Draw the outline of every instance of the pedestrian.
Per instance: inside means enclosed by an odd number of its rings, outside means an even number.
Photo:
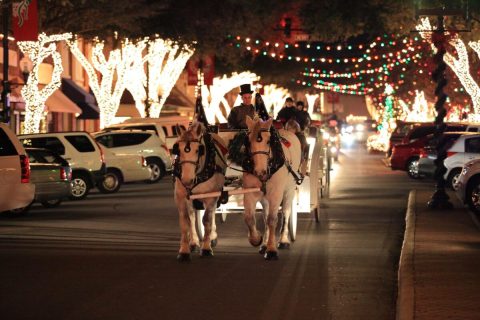
[[[297,101],[296,105],[297,109],[297,121],[300,125],[301,131],[303,131],[307,128],[308,128],[311,122],[311,118],[309,114],[305,109],[304,104],[302,101]]]
[[[293,99],[291,97],[287,97],[285,102],[285,106],[281,109],[277,115],[277,120],[281,121],[284,126],[290,119],[292,119],[298,122],[297,119],[297,110],[294,105]]]
[[[228,117],[228,127],[231,129],[247,129],[246,120],[247,115],[253,119],[256,115],[255,108],[252,103],[252,96],[253,90],[251,90],[250,84],[242,84],[240,87],[240,91],[239,95],[241,96],[242,102],[239,106],[235,106],[231,111]]]

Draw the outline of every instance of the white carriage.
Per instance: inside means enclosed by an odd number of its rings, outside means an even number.
[[[308,161],[303,169],[304,179],[302,183],[297,186],[288,227],[291,241],[295,241],[296,237],[297,223],[297,214],[312,214],[316,222],[320,222],[320,199],[324,197],[328,197],[330,180],[331,159],[328,155],[327,148],[324,143],[321,131],[319,127],[311,126],[307,137],[307,141],[309,145],[309,156]],[[230,163],[226,173],[226,180],[224,191],[228,191],[229,197],[228,202],[219,206],[216,212],[220,217],[221,221],[225,222],[229,213],[239,213],[243,212],[243,194],[249,192],[258,192],[260,188],[242,189],[241,186],[242,168]],[[196,210],[196,227],[199,237],[203,238],[204,231],[202,221],[204,210]],[[217,133],[228,143],[239,132],[231,130],[221,130]],[[191,196],[192,199],[205,197],[213,195],[204,194]],[[257,203],[257,209],[261,211],[261,205]]]

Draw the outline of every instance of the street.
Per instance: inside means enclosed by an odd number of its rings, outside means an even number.
[[[408,193],[410,189],[431,190],[434,182],[409,179],[405,172],[392,171],[383,164],[381,154],[367,154],[365,146],[345,148],[334,168],[330,199],[323,200],[320,224],[307,214],[300,214],[296,240],[289,250],[281,251],[279,261],[265,261],[247,241],[247,229],[240,214],[230,213],[225,224],[217,217],[218,244],[211,259],[194,255],[190,263],[179,263],[176,259],[180,235],[176,210],[174,206],[171,180],[167,178],[156,184],[125,184],[116,195],[103,195],[95,191],[84,201],[66,201],[57,208],[48,209],[35,205],[26,217],[16,218],[0,217],[0,313],[4,319],[186,319],[190,316],[199,319],[394,319],[397,288],[397,267],[403,236]]]

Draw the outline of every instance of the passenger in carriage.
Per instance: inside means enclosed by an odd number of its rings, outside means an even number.
[[[246,120],[247,115],[254,119],[256,114],[254,105],[252,103],[252,92],[250,84],[244,84],[240,86],[240,91],[239,95],[242,97],[242,102],[239,106],[235,106],[231,111],[228,117],[228,127],[231,129],[247,129]]]
[[[297,101],[296,105],[297,111],[297,122],[299,123],[301,131],[305,131],[306,128],[308,128],[311,122],[311,118],[309,114],[305,109],[304,103],[301,101]]]
[[[277,116],[276,120],[280,121],[284,126],[291,119],[292,119],[298,122],[297,117],[297,113],[298,115],[297,109],[296,109],[292,98],[288,97],[285,102],[285,106],[281,109],[277,115]]]

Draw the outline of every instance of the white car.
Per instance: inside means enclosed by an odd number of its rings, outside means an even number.
[[[177,125],[184,130],[188,128],[190,121],[187,117],[177,116],[166,116],[168,117],[152,118],[132,118],[125,121],[123,123],[112,125],[104,129],[103,131],[108,131],[125,129],[144,130],[153,130],[166,145],[169,150],[171,151],[178,137]]]
[[[164,142],[156,135],[154,131],[128,130],[116,130],[114,131],[101,132],[93,134],[93,135],[98,143],[113,152],[119,154],[140,155],[144,157],[151,171],[151,175],[147,182],[153,183],[158,181],[165,175],[167,171],[171,171],[172,167],[172,160],[168,149]]]
[[[123,183],[128,182],[135,182],[148,180],[151,176],[151,172],[144,157],[139,155],[122,154],[116,153],[101,145],[104,155],[107,169],[104,180],[98,184],[98,189],[103,193],[113,193],[118,191]]]
[[[458,179],[464,165],[471,160],[480,159],[480,133],[468,132],[459,137],[448,150],[446,159],[444,160],[444,164],[447,170],[444,176],[447,182],[447,185],[455,190],[457,187]]]
[[[15,135],[6,124],[0,122],[0,212],[14,210],[24,213],[34,199],[35,193],[35,186],[30,181],[30,170],[29,159],[23,146]]]
[[[106,172],[106,168],[103,154],[99,146],[87,132],[67,132],[47,133],[20,135],[19,138],[24,146],[49,149],[61,155],[64,159],[68,161],[72,169],[71,192],[71,199],[78,200],[85,198],[88,194],[91,188],[95,187],[104,180],[104,176]]]
[[[468,205],[470,209],[477,214],[480,214],[480,160],[478,159],[468,162],[464,165],[460,174],[457,181],[456,190],[455,190],[458,197],[463,203]]]

